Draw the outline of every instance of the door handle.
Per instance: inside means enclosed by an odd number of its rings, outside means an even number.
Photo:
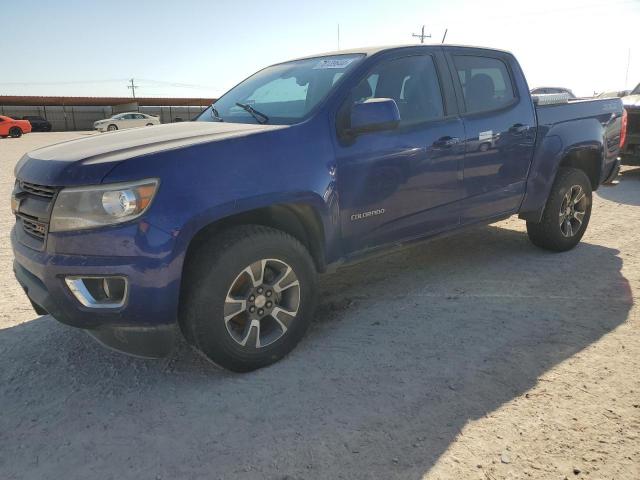
[[[509,133],[516,135],[521,135],[526,132],[530,128],[529,125],[525,125],[520,123],[516,123],[509,128]]]
[[[460,142],[460,140],[458,137],[444,136],[433,142],[432,147],[438,149],[447,149],[452,147]]]

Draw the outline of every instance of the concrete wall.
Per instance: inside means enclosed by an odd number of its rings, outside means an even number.
[[[87,106],[53,106],[49,107],[27,106],[0,106],[0,115],[4,115],[18,119],[28,115],[36,115],[45,118],[51,122],[54,131],[92,130],[94,122],[122,112],[121,106],[109,107]],[[172,123],[176,121],[187,121],[192,119],[207,106],[169,107],[137,107],[133,104],[126,106],[128,111],[134,111],[159,116],[162,123]]]

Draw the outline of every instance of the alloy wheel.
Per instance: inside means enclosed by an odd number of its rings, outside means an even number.
[[[567,192],[564,197],[560,208],[559,217],[559,224],[562,235],[568,238],[577,234],[580,230],[582,226],[583,220],[587,210],[587,197],[581,185],[573,185]]]
[[[292,267],[282,260],[274,259],[261,259],[248,266],[237,275],[227,293],[224,306],[224,319],[227,330],[234,341],[244,347],[260,348],[270,345],[284,336],[297,316],[301,301],[300,283]]]

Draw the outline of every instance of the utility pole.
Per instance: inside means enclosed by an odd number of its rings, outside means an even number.
[[[136,98],[135,93],[135,89],[139,87],[139,86],[134,84],[134,78],[130,79],[130,85],[127,86],[127,88],[132,90],[132,96],[134,100]]]
[[[337,49],[340,50],[340,25],[338,22],[337,27]]]
[[[422,44],[424,43],[424,39],[427,38],[431,38],[431,34],[425,35],[424,30],[425,32],[425,26],[423,25],[421,29],[421,34],[412,34],[413,37],[420,38]]]

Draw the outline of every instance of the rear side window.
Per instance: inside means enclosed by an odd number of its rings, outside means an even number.
[[[360,83],[351,93],[351,103],[356,103],[371,98],[390,98],[396,101],[400,113],[401,125],[415,124],[444,117],[443,103],[436,69],[432,57],[419,55],[380,62]]]
[[[455,66],[462,88],[467,112],[471,113],[495,110],[506,106],[512,102],[515,97],[509,73],[505,63],[498,59],[486,57],[459,55],[453,56]]]

